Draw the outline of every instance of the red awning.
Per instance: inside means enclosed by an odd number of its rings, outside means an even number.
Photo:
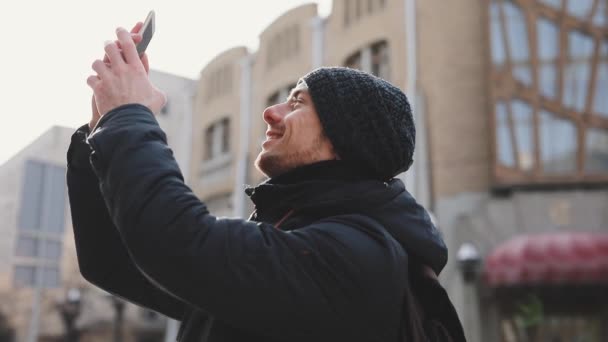
[[[484,277],[489,286],[531,285],[536,284],[608,284],[608,233],[558,232],[536,235],[521,235],[504,243],[496,248],[486,259],[484,269]]]

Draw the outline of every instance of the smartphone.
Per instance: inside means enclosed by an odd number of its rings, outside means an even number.
[[[153,36],[155,29],[155,13],[152,9],[148,14],[140,31],[142,34],[142,39],[136,46],[137,51],[140,57],[143,55],[149,43]]]

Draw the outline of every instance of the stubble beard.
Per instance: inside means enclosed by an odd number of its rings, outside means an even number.
[[[276,177],[287,172],[299,167],[319,161],[319,152],[321,148],[324,137],[322,136],[317,136],[313,141],[310,148],[305,150],[289,151],[286,153],[281,154],[274,151],[261,151],[258,155],[255,162],[256,168],[266,176],[270,178]]]

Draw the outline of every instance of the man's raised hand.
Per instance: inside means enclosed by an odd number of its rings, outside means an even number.
[[[89,128],[91,132],[94,129],[101,116],[98,110],[94,94],[92,97],[92,116],[89,122]],[[143,22],[137,22],[131,31],[131,35],[134,43],[137,44],[142,40],[142,36],[139,32],[143,26]],[[149,73],[149,63],[147,55],[144,53],[141,57],[142,62],[147,73]],[[106,63],[110,68],[109,60],[108,56],[104,52],[104,57],[103,62]],[[120,44],[118,40],[114,41],[116,42],[120,49]]]
[[[149,81],[147,74],[148,69],[147,56],[140,57],[137,53],[133,36],[123,28],[117,28],[116,33],[118,38],[117,42],[107,42],[105,46],[106,62],[97,59],[92,66],[97,74],[89,77],[87,82],[94,92],[94,98],[97,110],[102,115],[119,106],[132,103],[139,103],[149,108],[153,113],[157,113],[166,102],[166,96]]]

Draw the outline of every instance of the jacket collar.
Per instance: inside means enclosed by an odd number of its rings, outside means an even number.
[[[369,192],[375,192],[382,197],[393,197],[397,194],[387,193],[388,184],[375,179],[370,175],[351,163],[338,160],[332,160],[311,164],[297,168],[274,178],[269,179],[255,187],[246,188],[246,192],[255,205],[256,213],[252,218],[257,221],[263,221],[273,223],[280,219],[283,214],[292,210],[298,212],[313,210],[319,214],[329,210],[333,212],[353,209],[352,204],[364,205],[378,198]],[[369,196],[365,196],[366,192]]]

